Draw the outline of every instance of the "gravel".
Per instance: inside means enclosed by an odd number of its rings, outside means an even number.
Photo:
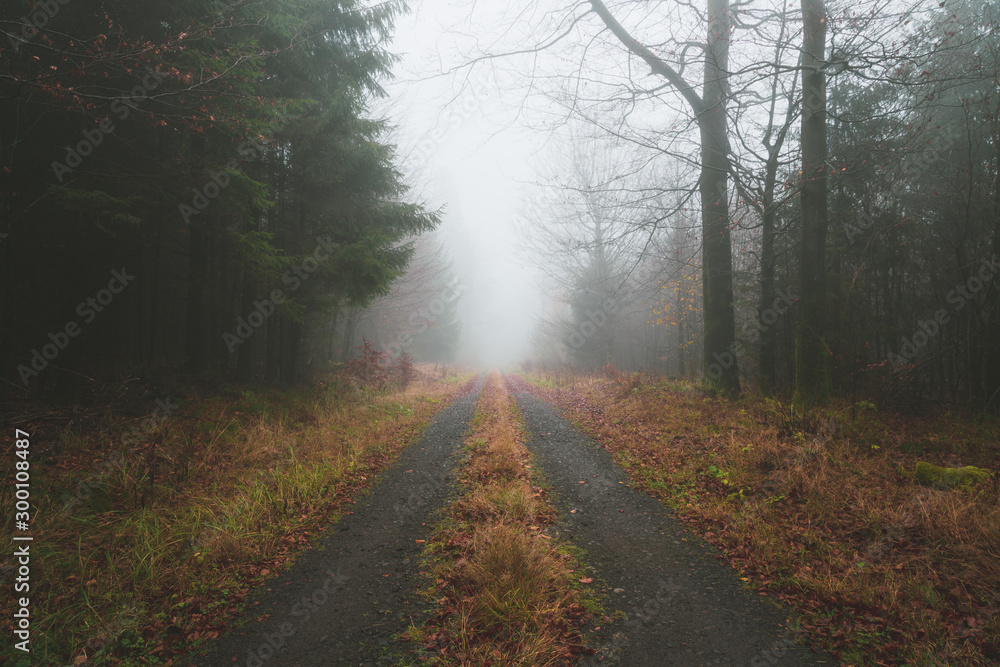
[[[606,596],[606,615],[624,614],[624,619],[591,623],[602,627],[591,640],[598,653],[581,661],[583,665],[667,666],[734,665],[762,666],[835,665],[837,661],[795,643],[792,632],[786,631],[786,614],[774,601],[753,593],[741,583],[735,571],[716,558],[720,552],[685,529],[669,509],[648,494],[628,487],[628,478],[609,453],[564,420],[552,406],[529,393],[515,394],[530,435],[527,445],[550,488],[560,517],[558,536],[586,552],[582,559],[594,570],[587,573]]]
[[[582,550],[588,573],[606,596],[604,608],[613,621],[595,620],[589,628],[596,655],[583,658],[581,665],[616,664],[640,667],[654,666],[746,665],[750,666],[835,665],[836,661],[795,644],[785,627],[785,613],[775,602],[747,591],[734,572],[716,559],[717,551],[691,535],[659,501],[627,486],[628,478],[608,453],[558,416],[557,409],[528,393],[515,394],[531,436],[527,444],[550,489],[561,520],[553,533]],[[429,611],[417,593],[422,546],[452,492],[456,467],[482,383],[482,376],[470,391],[438,414],[420,439],[404,451],[378,482],[286,570],[250,596],[245,616],[232,631],[189,659],[185,664],[258,667],[415,664],[417,649],[395,639],[414,621],[419,623]]]
[[[362,498],[312,546],[298,557],[293,565],[250,597],[242,624],[187,663],[208,666],[287,667],[394,664],[388,654],[408,651],[394,639],[420,614],[424,603],[416,594],[422,540],[429,539],[436,512],[445,507],[453,481],[458,452],[466,434],[482,384],[481,376],[471,391],[440,412],[419,440],[407,448]]]

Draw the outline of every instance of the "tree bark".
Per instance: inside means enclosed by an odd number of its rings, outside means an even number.
[[[730,168],[728,149],[726,108],[728,73],[728,58],[731,29],[728,0],[708,0],[708,15],[707,48],[704,72],[703,108],[700,120],[702,167],[700,186],[703,222],[703,304],[705,328],[705,346],[703,364],[710,386],[732,395],[738,395],[740,391],[738,371],[738,350],[735,344],[735,318],[733,302],[732,259],[728,203],[728,176]]]
[[[206,342],[207,322],[205,304],[205,295],[207,280],[207,265],[208,257],[206,233],[200,223],[193,223],[189,230],[189,257],[186,329],[186,339],[185,346],[188,369],[193,372],[203,371],[207,365],[208,352]]]
[[[830,398],[829,355],[823,334],[826,320],[825,252],[827,225],[827,194],[826,79],[823,67],[825,60],[826,20],[823,0],[802,0],[803,24],[803,92],[801,138],[803,165],[802,169],[800,259],[800,300],[796,338],[796,382],[793,404],[796,408],[805,409],[825,404]]]
[[[984,371],[985,392],[984,397],[984,411],[1000,409],[1000,296],[995,289],[987,292],[987,311],[989,315],[986,361]],[[1000,179],[995,179],[992,194],[992,225],[993,237],[991,250],[992,254],[991,260],[1000,259]],[[994,122],[995,168],[1000,169],[1000,119],[995,118]]]
[[[788,105],[783,123],[779,126],[775,126],[775,115],[778,98],[778,79],[775,75],[772,84],[768,123],[763,142],[768,151],[765,166],[765,174],[759,209],[762,224],[760,285],[761,290],[757,316],[760,333],[760,355],[758,369],[758,384],[762,392],[769,395],[777,389],[776,365],[778,341],[776,326],[763,326],[765,313],[774,306],[775,294],[776,241],[777,208],[775,204],[775,193],[781,152],[794,119],[793,96],[797,77],[793,83],[792,91],[788,95]],[[787,6],[783,6],[781,17],[781,27],[773,65],[776,72],[781,65],[787,24]]]
[[[628,33],[612,15],[601,0],[590,0],[592,8],[621,43],[650,66],[653,73],[663,77],[675,87],[688,103],[699,126],[702,164],[699,185],[702,209],[703,256],[703,313],[705,325],[703,368],[705,380],[710,387],[734,396],[740,393],[733,298],[732,256],[728,204],[729,155],[727,134],[726,101],[728,94],[728,61],[731,26],[728,0],[707,0],[708,18],[707,41],[703,96],[699,97],[692,86],[670,66]]]
[[[256,338],[259,333],[263,332],[264,328],[255,328],[252,335],[237,348],[237,359],[236,378],[242,382],[250,382],[254,380],[257,343]],[[257,294],[256,280],[248,276],[248,270],[244,267],[242,278],[241,299],[241,312],[244,319],[254,312],[254,301]]]
[[[775,295],[775,226],[776,210],[773,205],[773,189],[769,192],[765,192],[765,199],[762,214],[761,267],[761,291],[758,309],[758,322],[763,322],[764,313],[773,306]],[[758,384],[764,393],[770,394],[776,389],[776,372],[777,332],[774,326],[762,326],[760,333],[760,352]]]

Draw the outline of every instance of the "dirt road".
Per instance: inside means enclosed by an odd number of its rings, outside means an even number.
[[[528,445],[552,490],[559,515],[561,537],[585,551],[596,584],[602,583],[608,594],[608,616],[615,609],[626,617],[603,627],[593,645],[599,652],[582,664],[602,664],[676,666],[725,665],[753,666],[834,665],[838,662],[795,644],[791,633],[785,633],[785,614],[775,603],[743,588],[735,572],[714,557],[718,552],[687,531],[658,500],[627,486],[628,478],[609,453],[558,416],[556,408],[524,391],[515,394],[530,434]]]
[[[309,550],[249,602],[246,623],[219,640],[206,655],[194,656],[191,663],[204,666],[287,667],[393,664],[388,655],[406,647],[393,646],[393,638],[408,627],[411,615],[419,615],[423,603],[416,595],[420,541],[429,535],[434,512],[443,507],[450,489],[457,453],[473,415],[474,406],[482,384],[481,378],[472,391],[438,414],[421,438],[406,450],[372,489]]]
[[[551,489],[560,518],[557,534],[582,550],[595,582],[606,595],[606,614],[617,620],[595,619],[592,645],[598,651],[581,664],[696,667],[702,665],[779,666],[833,665],[837,662],[796,644],[785,628],[785,613],[776,604],[745,589],[734,571],[715,558],[716,552],[687,531],[660,502],[627,486],[627,478],[610,454],[559,417],[557,409],[524,391],[515,393],[530,435],[527,445]],[[189,665],[299,666],[417,664],[414,648],[394,639],[425,612],[425,604],[416,594],[421,544],[451,492],[458,452],[473,414],[481,383],[438,415],[423,436],[406,451],[349,514],[329,529],[324,538],[252,599],[244,622]]]

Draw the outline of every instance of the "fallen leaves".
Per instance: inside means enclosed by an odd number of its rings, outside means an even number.
[[[900,458],[892,443],[909,440],[948,441],[928,432],[929,425],[952,430],[955,417],[927,418],[881,413],[866,420],[854,443],[845,434],[820,448],[822,456],[805,458],[814,435],[807,425],[789,429],[760,403],[750,400],[738,404],[692,394],[690,384],[675,390],[670,382],[649,381],[638,394],[623,396],[607,380],[580,377],[549,380],[550,390],[520,382],[522,388],[559,405],[565,418],[609,451],[630,476],[629,486],[641,489],[671,506],[686,528],[716,545],[750,588],[795,606],[811,636],[835,655],[861,646],[871,653],[871,664],[903,664],[948,645],[954,664],[979,664],[987,656],[1000,655],[994,621],[1000,614],[1000,595],[984,603],[1000,583],[995,564],[986,562],[983,546],[995,532],[994,507],[968,498],[950,508],[950,514],[922,503],[918,520],[900,521],[899,510],[914,493],[910,477],[893,469]],[[995,429],[975,432],[979,458],[997,441]],[[863,439],[886,438],[877,457]],[[902,538],[883,537],[893,527],[906,535]],[[885,601],[877,610],[863,603],[874,598]],[[872,635],[884,638],[876,645],[869,644]]]

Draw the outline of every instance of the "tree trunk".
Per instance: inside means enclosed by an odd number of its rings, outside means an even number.
[[[761,291],[758,309],[758,322],[763,324],[763,314],[773,306],[775,295],[775,225],[776,211],[773,205],[773,191],[766,193],[762,218],[761,275],[760,279]],[[777,344],[777,332],[775,326],[760,326],[760,351],[758,383],[762,392],[769,394],[776,389],[775,367]]]
[[[256,338],[258,333],[264,330],[261,326],[252,330],[252,335],[237,348],[237,357],[236,378],[241,382],[249,382],[254,379],[255,371],[255,363],[257,343]],[[245,266],[242,272],[241,303],[241,311],[243,318],[248,318],[254,311],[254,300],[256,296],[256,281],[248,276],[248,272]]]
[[[700,184],[703,225],[703,302],[705,337],[703,364],[708,385],[730,395],[737,395],[741,392],[738,371],[738,350],[735,344],[735,319],[733,301],[732,257],[728,208],[728,182],[729,164],[726,109],[729,43],[731,31],[728,0],[708,0],[707,50],[704,71],[703,109],[699,123],[700,130],[702,165]]]
[[[149,289],[149,316],[148,321],[149,325],[148,346],[145,357],[145,363],[152,368],[157,363],[157,348],[158,342],[157,333],[159,329],[159,297],[160,283],[161,231],[164,223],[161,219],[154,222],[156,227],[153,240],[154,248],[152,262],[152,274],[151,285]]]
[[[984,410],[988,411],[1000,409],[1000,296],[995,289],[987,292],[986,301],[989,316],[986,359],[984,370],[985,391],[984,400]],[[1000,257],[1000,179],[995,179],[992,195],[993,239],[990,260],[997,261]],[[1000,169],[1000,130],[994,136],[995,154],[994,169]],[[1000,129],[1000,120],[995,120],[995,128]]]
[[[359,317],[357,308],[350,306],[346,318],[344,328],[344,332],[341,350],[340,361],[344,363],[348,362],[351,358],[352,351],[354,347],[354,338],[355,328]]]
[[[680,288],[677,288],[675,296],[676,296],[677,328],[677,354],[678,358],[677,373],[678,377],[686,377],[684,356],[685,352],[684,311]]]
[[[757,317],[758,328],[760,332],[760,352],[757,381],[762,393],[772,394],[777,388],[776,366],[778,342],[778,333],[775,325],[764,325],[764,314],[775,305],[776,234],[777,210],[775,203],[775,192],[782,148],[794,119],[793,95],[797,81],[797,75],[792,88],[787,95],[788,106],[783,124],[779,127],[775,125],[775,114],[779,94],[778,77],[773,78],[768,123],[763,142],[768,151],[765,166],[765,175],[759,210],[762,224],[760,281],[761,291]],[[785,39],[788,7],[783,5],[780,30],[773,65],[776,71],[781,67],[782,53],[786,47]]]
[[[825,51],[826,24],[823,0],[802,0],[803,24],[803,92],[801,142],[803,166],[802,170],[800,260],[800,302],[796,335],[796,383],[793,404],[801,410],[825,404],[831,395],[828,351],[823,335],[825,324],[825,244],[827,225],[826,114],[826,80],[823,68]]]
[[[687,101],[700,130],[702,168],[699,183],[702,205],[703,260],[703,312],[705,327],[703,366],[706,384],[734,396],[739,394],[738,357],[740,351],[735,342],[735,320],[733,298],[732,260],[728,208],[728,188],[729,156],[726,129],[726,101],[728,94],[728,56],[731,28],[728,0],[707,0],[708,18],[707,41],[703,97],[699,97],[693,88],[677,71],[629,34],[611,14],[601,0],[590,0],[592,7],[612,33],[632,52],[649,64],[653,72],[669,81]]]
[[[189,259],[186,329],[186,354],[188,367],[191,372],[201,372],[205,370],[207,359],[206,333],[207,323],[205,304],[205,294],[207,278],[207,243],[206,234],[201,224],[196,222],[190,225],[189,234]]]

